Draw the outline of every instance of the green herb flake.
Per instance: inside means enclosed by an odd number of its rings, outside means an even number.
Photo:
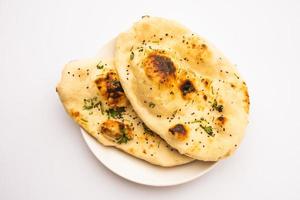
[[[102,102],[100,102],[100,106],[101,114],[103,115],[104,114],[104,110]]]
[[[213,136],[214,136],[212,128],[212,126],[204,126],[200,124],[200,126],[208,135]]]
[[[98,101],[94,106],[95,109],[96,107],[100,108],[101,114],[104,114],[104,111],[103,106],[101,101]]]
[[[234,75],[235,75],[237,79],[241,79],[240,78],[235,72]]]
[[[200,126],[208,135],[213,136],[214,136],[213,130],[212,126],[208,125],[208,122],[203,118],[199,119],[201,120],[196,120],[190,123],[200,123]]]
[[[154,108],[156,105],[152,102],[150,102],[149,105],[150,108]]]
[[[218,111],[218,112],[222,112],[223,110],[223,105],[218,104],[220,105],[218,105],[217,101],[215,99],[212,105],[212,108]]]
[[[118,137],[116,142],[119,144],[125,143],[125,144],[130,140],[132,139],[130,138],[129,138],[126,132],[126,131],[125,127],[121,127],[123,128],[120,128],[121,135],[122,136]]]
[[[85,123],[89,123],[88,122],[86,119],[82,118],[80,120]]]
[[[111,108],[107,110],[106,111],[106,112],[108,116],[109,119],[110,117],[115,119],[119,119],[123,117],[122,116],[125,111],[125,107],[116,107],[118,108],[113,109],[115,108]]]
[[[134,53],[135,52],[131,51],[130,58],[130,60],[133,60],[134,58]]]
[[[144,133],[147,134],[152,135],[153,137],[154,133],[154,132],[143,123],[142,124],[142,125],[144,129]]]
[[[100,106],[100,109],[102,105],[101,101],[98,101],[97,97],[94,97],[89,99],[84,99],[83,111],[84,110],[90,110],[94,108],[96,108]]]
[[[97,69],[103,69],[106,64],[103,64],[101,60],[97,65],[96,64]]]
[[[214,93],[214,89],[211,85],[211,89],[213,95]]]

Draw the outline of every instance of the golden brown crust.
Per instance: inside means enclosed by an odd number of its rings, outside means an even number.
[[[159,54],[156,52],[151,52],[146,58],[143,63],[146,75],[151,79],[161,84],[165,84],[173,80],[174,80],[175,76],[176,69],[171,59],[165,55]]]
[[[181,82],[179,87],[182,95],[184,99],[185,98],[189,98],[187,97],[191,96],[191,94],[196,93],[196,89],[193,82],[191,80],[187,79]]]
[[[119,143],[124,142],[120,140],[120,138],[125,137],[129,140],[133,139],[134,135],[132,131],[132,130],[128,124],[125,124],[122,122],[114,120],[108,120],[104,122],[103,122],[100,127],[100,133],[104,135],[107,138],[111,140]]]
[[[96,85],[99,90],[101,95],[106,98],[107,101],[110,106],[114,106],[114,107],[118,106],[119,107],[125,106],[129,103],[128,102],[124,93],[124,91],[122,87],[121,86],[120,81],[119,81],[116,73],[112,71],[110,71],[105,75],[100,77],[95,80]]]
[[[187,127],[186,127],[182,124],[177,124],[173,126],[174,127],[169,128],[169,132],[179,140],[183,140],[187,138],[188,136],[188,131]]]

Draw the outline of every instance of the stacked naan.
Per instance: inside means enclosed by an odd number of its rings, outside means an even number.
[[[206,40],[174,21],[153,17],[144,17],[126,32],[122,33],[117,37],[114,52],[114,59],[96,58],[70,62],[64,68],[61,80],[57,87],[57,91],[66,110],[75,121],[92,136],[102,144],[106,146],[112,146],[155,165],[166,166],[175,166],[190,162],[195,159],[205,161],[216,161],[231,155],[239,145],[243,137],[248,120],[249,106],[249,97],[246,84],[241,77],[235,67],[226,59],[222,53]]]

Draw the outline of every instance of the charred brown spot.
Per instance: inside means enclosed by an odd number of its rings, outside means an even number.
[[[81,114],[79,112],[75,111],[71,111],[71,116],[75,118],[76,118]]]
[[[108,139],[119,143],[125,143],[133,138],[133,134],[131,129],[128,125],[118,121],[112,120],[108,120],[104,122],[103,122],[100,128],[101,133]]]
[[[113,120],[108,120],[103,123],[102,122],[101,129],[101,133],[105,135],[107,137],[111,139],[112,139],[116,138],[120,136],[120,129],[121,123],[117,121]]]
[[[169,132],[173,135],[179,139],[185,139],[187,137],[187,133],[188,133],[187,129],[184,125],[180,124],[176,124],[176,125],[169,129]]]
[[[165,56],[161,55],[157,55],[153,54],[155,55],[151,55],[148,57],[152,62],[154,66],[155,66],[158,71],[166,75],[174,74],[176,70],[176,69],[171,59]]]
[[[208,84],[208,81],[206,79],[204,82],[205,86],[209,85]]]
[[[126,99],[123,88],[122,87],[116,73],[112,71],[111,71],[107,73],[105,77],[101,77],[96,80],[95,82],[100,92],[107,100],[109,105],[114,106],[124,106],[124,104],[126,101]]]
[[[217,123],[222,126],[224,125],[227,120],[224,116],[221,116],[217,118]]]
[[[176,124],[176,125],[168,130],[174,135],[177,133],[182,134],[186,134],[186,131],[183,125],[181,124]]]
[[[107,92],[109,93],[109,97],[114,98],[114,99],[119,97],[123,95],[124,93],[124,91],[119,81],[110,81],[112,82],[108,82],[108,87]]]
[[[203,98],[206,102],[207,98],[207,95],[203,95]]]
[[[169,80],[170,78],[175,76],[176,66],[175,68],[174,64],[170,58],[164,55],[163,55],[156,52],[155,53],[151,53],[146,59],[144,63],[145,69],[147,76],[153,79],[158,79],[160,83],[163,83]]]
[[[190,80],[189,81],[188,79],[184,81],[180,86],[180,90],[183,96],[185,96],[190,93],[195,92],[196,90],[193,84]]]
[[[208,79],[202,78],[201,81],[203,83],[206,88],[208,88],[210,85],[211,81]]]

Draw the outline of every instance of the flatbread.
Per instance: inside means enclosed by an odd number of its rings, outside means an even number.
[[[180,152],[196,159],[207,161],[216,161],[232,154],[240,143],[243,137],[248,120],[249,104],[249,97],[246,84],[243,80],[234,66],[210,43],[176,22],[156,17],[145,17],[133,25],[131,29],[119,35],[117,39],[115,53],[115,64],[126,95],[134,109],[147,126],[162,137],[165,141]]]
[[[112,146],[143,160],[153,164],[168,167],[184,164],[192,161],[193,159],[180,154],[174,149],[168,145],[157,135],[149,129],[145,125],[135,113],[127,99],[119,82],[117,74],[110,61],[106,62],[100,59],[93,58],[83,60],[73,61],[65,65],[62,75],[61,80],[57,86],[57,92],[68,114],[87,132],[105,146]]]

